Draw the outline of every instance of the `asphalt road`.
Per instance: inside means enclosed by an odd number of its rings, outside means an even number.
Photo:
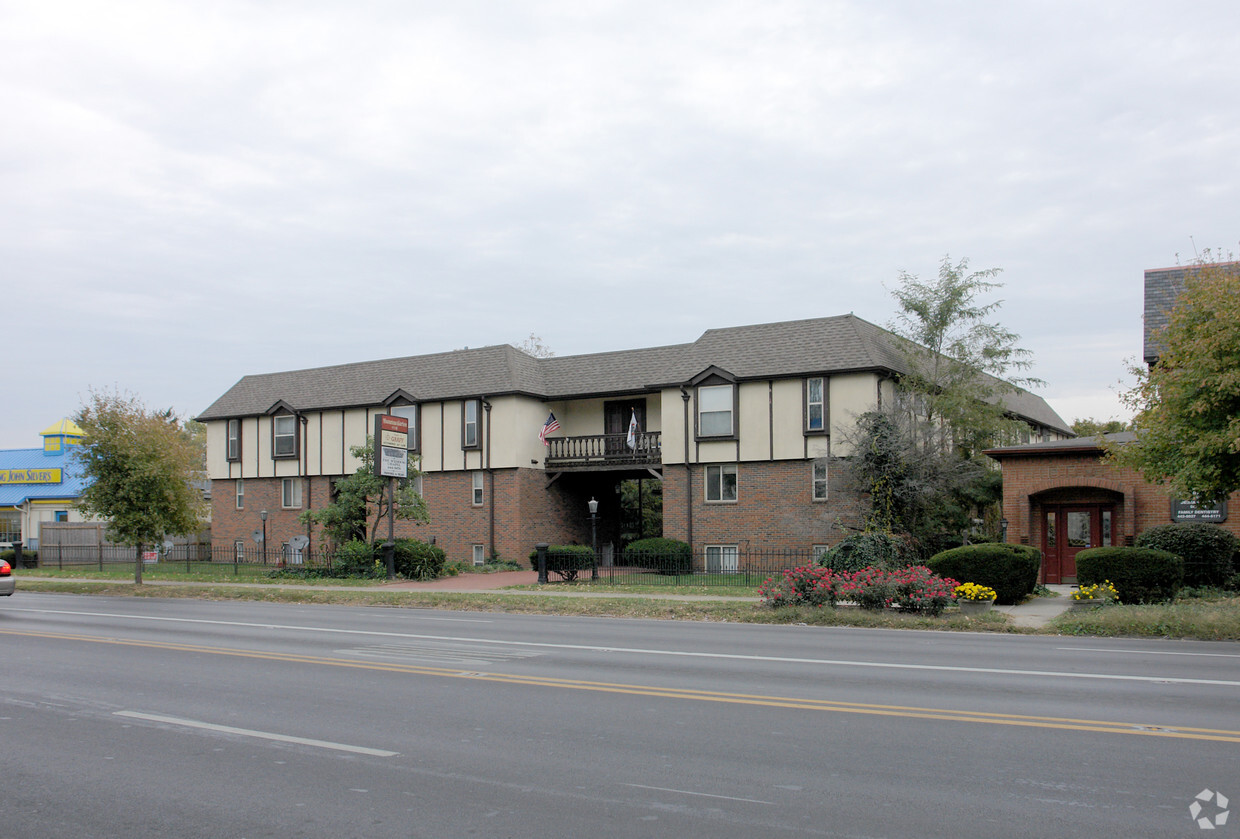
[[[1191,805],[1217,836],[1240,835],[1240,817],[1225,823],[1217,794],[1240,797],[1240,644],[1093,639],[549,617],[349,607],[73,596],[19,592],[0,606],[0,836],[11,837],[859,837],[1189,837],[1203,835]]]

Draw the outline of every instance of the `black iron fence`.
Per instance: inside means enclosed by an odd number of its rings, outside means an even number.
[[[260,572],[284,568],[316,568],[331,569],[336,560],[335,552],[318,550],[308,547],[299,551],[288,548],[236,547],[215,547],[203,544],[188,544],[165,549],[161,546],[147,546],[142,553],[145,567],[176,566],[187,571],[231,569],[234,574]],[[38,567],[64,569],[95,567],[101,571],[108,567],[134,564],[138,558],[134,546],[112,545],[57,545],[38,551]]]
[[[729,547],[707,548],[691,555],[648,554],[625,552],[608,565],[598,564],[598,558],[587,551],[558,552],[553,548],[547,551],[548,581],[597,579],[601,584],[621,586],[628,585],[659,586],[757,586],[773,575],[781,574],[784,570],[813,564],[817,555],[811,550],[776,550],[740,549]]]

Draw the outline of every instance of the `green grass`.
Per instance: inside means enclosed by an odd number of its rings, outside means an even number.
[[[1051,629],[1064,634],[1117,637],[1158,637],[1206,640],[1240,640],[1240,596],[1221,596],[1216,598],[1199,598],[1185,599],[1169,604],[1147,605],[1110,605],[1082,612],[1069,612],[1054,620]]]
[[[154,563],[143,566],[143,581],[158,582],[254,583],[298,585],[373,586],[381,584],[385,580],[278,577],[270,576],[274,566],[233,565],[225,563],[193,563],[187,571],[185,563]],[[130,563],[105,563],[102,568],[96,564],[67,566],[63,569],[45,567],[34,569],[18,569],[15,573],[21,587],[22,581],[41,579],[85,579],[95,581],[134,581],[134,566]]]

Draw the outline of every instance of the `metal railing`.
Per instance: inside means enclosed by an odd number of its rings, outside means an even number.
[[[729,552],[721,556],[708,556],[701,552],[691,556],[672,557],[665,554],[647,554],[626,552],[610,565],[598,565],[592,557],[574,553],[561,556],[552,548],[548,552],[548,571],[562,579],[592,580],[597,572],[597,583],[604,585],[683,586],[758,586],[767,579],[788,569],[815,564],[815,555],[812,550],[749,550]],[[561,566],[569,571],[569,576],[559,572]]]
[[[546,459],[547,466],[620,465],[635,464],[661,464],[661,431],[638,432],[634,438],[634,445],[630,448],[627,434],[605,434],[558,438],[547,438],[548,448]]]
[[[169,550],[149,545],[144,551],[144,564],[148,566],[175,565],[187,571],[231,568],[232,574],[261,573],[282,568],[331,569],[336,561],[335,553],[311,548],[295,551],[285,547],[273,547],[264,551],[262,547],[241,548],[200,544],[175,545]],[[64,569],[93,567],[100,571],[110,566],[132,565],[137,559],[134,546],[114,545],[57,545],[38,551],[38,567]]]

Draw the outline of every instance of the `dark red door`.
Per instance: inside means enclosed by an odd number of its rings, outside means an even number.
[[[1094,547],[1108,546],[1112,544],[1113,513],[1111,507],[1091,506],[1060,506],[1046,509],[1043,533],[1043,547],[1045,582],[1049,584],[1074,583],[1076,579],[1076,555],[1082,550]]]

